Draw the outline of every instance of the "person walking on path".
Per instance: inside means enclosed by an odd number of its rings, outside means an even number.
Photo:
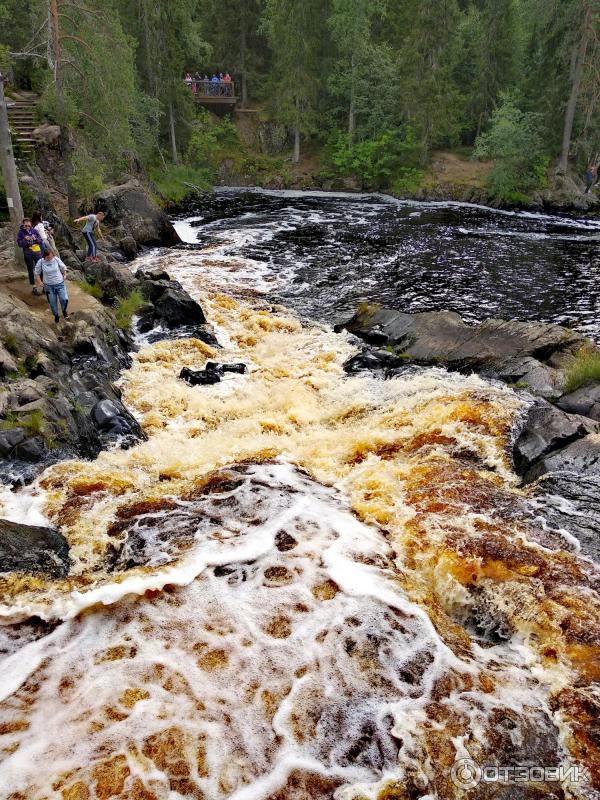
[[[44,245],[41,237],[37,231],[33,229],[32,222],[28,217],[23,220],[18,233],[17,242],[18,246],[22,248],[25,262],[28,271],[29,283],[33,287],[35,283],[34,270],[36,263],[40,258],[42,254]]]
[[[66,266],[54,251],[48,248],[42,258],[38,260],[35,266],[35,278],[37,286],[44,291],[56,323],[60,321],[58,310],[58,303],[60,302],[63,318],[67,319],[68,295],[65,282],[67,271]]]
[[[87,254],[87,258],[93,261],[97,261],[97,244],[94,232],[96,227],[100,236],[101,234],[99,225],[105,217],[104,212],[100,211],[96,214],[90,214],[79,218],[75,220],[76,224],[85,220],[86,222],[82,232],[88,246]]]

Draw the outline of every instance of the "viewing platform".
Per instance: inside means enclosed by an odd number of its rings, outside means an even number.
[[[235,82],[229,81],[193,80],[189,85],[195,99],[200,105],[208,107],[223,106],[228,107],[232,109],[238,101],[235,92]]]

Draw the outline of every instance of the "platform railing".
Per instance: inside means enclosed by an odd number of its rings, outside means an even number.
[[[235,98],[235,85],[234,81],[191,80],[193,81],[186,81],[195,97],[200,98]]]

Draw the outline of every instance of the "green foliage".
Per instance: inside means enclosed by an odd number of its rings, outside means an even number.
[[[29,436],[42,435],[45,433],[45,418],[42,410],[37,410],[27,414],[19,414],[12,412],[8,413],[4,420],[0,421],[0,429],[5,430],[17,427],[23,428]]]
[[[575,359],[566,371],[565,392],[572,392],[584,385],[593,381],[600,380],[600,351],[590,348],[584,348],[579,350],[575,357]]]
[[[206,110],[202,108],[194,124],[187,152],[186,159],[189,164],[197,169],[207,170],[209,174],[214,173],[221,159],[230,153],[234,154],[240,151],[241,145],[236,127],[229,118],[220,119]]]
[[[518,202],[526,199],[531,192],[545,186],[548,158],[540,131],[540,117],[537,113],[520,111],[513,94],[503,94],[501,105],[493,112],[489,131],[479,136],[476,142],[474,156],[478,158],[490,158],[495,160],[495,165],[488,178],[488,185],[493,194],[500,200],[510,202]]]
[[[119,328],[126,331],[130,329],[133,317],[146,302],[138,290],[134,290],[126,297],[117,298],[117,302],[114,311],[115,317]]]
[[[4,346],[9,353],[14,356],[18,356],[19,352],[18,343],[16,336],[12,334],[8,334],[2,337],[2,342]]]
[[[397,195],[413,195],[421,188],[425,175],[424,170],[412,167],[400,167],[396,173],[392,185],[393,192]]]
[[[103,166],[99,161],[89,154],[86,148],[82,146],[75,153],[72,160],[73,172],[71,179],[71,183],[79,198],[87,205],[92,197],[104,188],[104,183]]]
[[[395,130],[386,130],[376,138],[350,144],[348,135],[338,131],[332,137],[327,147],[326,154],[335,172],[344,175],[352,175],[358,179],[365,188],[389,188],[394,178],[401,184],[403,179],[408,182],[422,180],[422,173],[414,166],[419,163],[422,155],[421,148],[412,129],[408,127],[405,131]]]
[[[149,170],[149,176],[154,184],[161,198],[172,203],[179,203],[195,192],[194,187],[204,191],[210,189],[213,182],[213,171],[208,169],[199,169],[189,166],[180,166],[170,165],[166,168],[155,166]]]
[[[94,283],[90,281],[86,280],[82,280],[76,282],[80,289],[86,293],[99,300],[102,300],[103,296],[103,291],[101,287]]]

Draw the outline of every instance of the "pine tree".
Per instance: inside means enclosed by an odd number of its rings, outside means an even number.
[[[325,0],[266,0],[263,16],[263,24],[273,56],[271,84],[273,95],[276,99],[276,112],[279,120],[291,128],[294,135],[294,161],[298,163],[300,156],[300,140],[302,135],[309,135],[315,131],[317,122],[317,104],[323,76],[322,64],[324,28],[322,21],[326,15]]]

